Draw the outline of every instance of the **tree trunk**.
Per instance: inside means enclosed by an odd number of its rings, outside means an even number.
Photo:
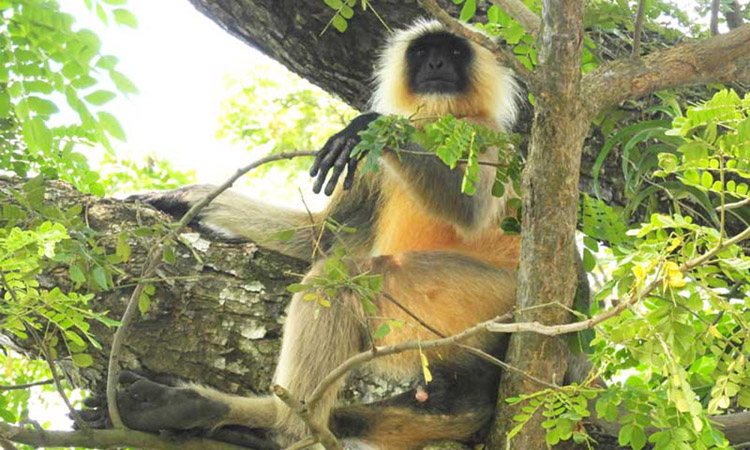
[[[583,1],[558,2],[554,0],[546,0],[543,4],[543,22],[540,46],[539,91],[530,143],[529,155],[523,177],[522,196],[523,205],[522,248],[518,282],[516,321],[535,321],[549,325],[569,322],[569,313],[555,303],[571,307],[577,284],[575,231],[577,222],[576,209],[579,194],[578,179],[583,143],[588,129],[589,118],[584,110],[580,96],[580,57],[582,34]],[[491,431],[489,442],[492,449],[515,448],[533,450],[546,448],[545,435],[540,425],[544,419],[540,414],[529,421],[509,444],[505,436],[515,425],[513,418],[525,404],[508,405],[505,400],[523,393],[529,394],[545,388],[517,374],[505,372],[501,385],[495,424]],[[505,361],[529,374],[550,383],[562,384],[567,367],[567,348],[563,339],[532,333],[514,333]]]

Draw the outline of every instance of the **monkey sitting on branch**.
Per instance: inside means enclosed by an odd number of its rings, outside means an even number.
[[[301,284],[307,289],[294,294],[284,328],[281,352],[274,381],[300,400],[308,402],[320,383],[336,368],[355,354],[377,346],[449,336],[510,311],[515,303],[516,270],[520,251],[520,237],[503,233],[499,224],[506,214],[505,199],[491,195],[497,169],[490,165],[481,165],[474,195],[462,194],[463,166],[452,169],[435,157],[413,154],[425,150],[413,143],[406,146],[415,152],[385,153],[379,162],[380,169],[355,180],[360,159],[351,152],[360,141],[359,133],[381,115],[397,114],[425,124],[448,114],[499,131],[507,131],[515,119],[518,88],[509,70],[498,64],[488,50],[445,29],[439,22],[422,20],[392,35],[378,63],[371,112],[358,116],[344,129],[330,138],[313,163],[314,191],[334,195],[330,204],[321,214],[293,211],[247,199],[229,191],[222,194],[200,213],[199,224],[230,236],[248,238],[276,251],[312,261],[313,266]],[[396,379],[414,381],[415,389],[373,404],[335,407],[335,400],[343,382],[341,378],[316,398],[307,422],[276,396],[240,397],[193,385],[169,387],[127,373],[121,380],[128,386],[118,394],[118,408],[126,426],[143,431],[199,428],[211,430],[231,424],[273,430],[275,442],[284,445],[309,437],[308,420],[326,426],[351,449],[412,450],[441,439],[468,441],[487,425],[495,409],[500,368],[457,345],[395,354],[374,360],[368,367],[375,372]],[[378,276],[383,285],[370,303],[348,288],[337,291],[326,308],[308,299],[316,278],[327,271],[325,255],[345,247],[344,269],[351,275]],[[146,194],[140,198],[168,212],[184,211],[213,189],[208,186],[193,186],[163,193]],[[502,358],[507,342],[507,336],[484,331],[462,343]],[[318,237],[300,231],[290,240],[271,239],[281,231],[312,226],[324,230]],[[357,231],[335,235],[322,226],[329,220]],[[404,323],[381,337],[375,331],[385,321]],[[489,150],[478,157],[484,162],[497,162],[498,154]],[[106,408],[88,413],[87,418],[106,413]],[[345,170],[343,188],[336,189]],[[425,374],[425,360],[429,361],[429,377]],[[433,379],[426,386],[423,376]]]

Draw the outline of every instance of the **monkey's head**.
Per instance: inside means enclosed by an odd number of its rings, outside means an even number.
[[[462,37],[447,31],[443,25],[436,21],[420,19],[407,29],[396,32],[389,40],[380,58],[375,75],[377,85],[373,99],[373,110],[383,114],[396,114],[410,116],[416,113],[418,117],[437,117],[448,114],[461,118],[469,118],[490,121],[502,128],[509,128],[516,117],[516,99],[518,88],[509,70],[497,63],[490,51]]]

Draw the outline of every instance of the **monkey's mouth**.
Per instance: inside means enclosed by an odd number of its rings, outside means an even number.
[[[461,90],[456,80],[445,78],[433,78],[429,79],[423,80],[417,84],[415,91],[418,93],[456,93],[461,91]]]

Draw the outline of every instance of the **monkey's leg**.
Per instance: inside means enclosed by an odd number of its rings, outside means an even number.
[[[430,442],[441,440],[476,441],[479,434],[489,422],[494,410],[500,375],[500,369],[484,361],[471,357],[463,357],[456,361],[442,361],[431,363],[432,382],[426,384],[421,379],[415,388],[389,399],[371,404],[341,407],[334,410],[331,421],[331,427],[335,434],[342,438],[363,441],[379,449],[396,450],[409,450],[420,449]]]

